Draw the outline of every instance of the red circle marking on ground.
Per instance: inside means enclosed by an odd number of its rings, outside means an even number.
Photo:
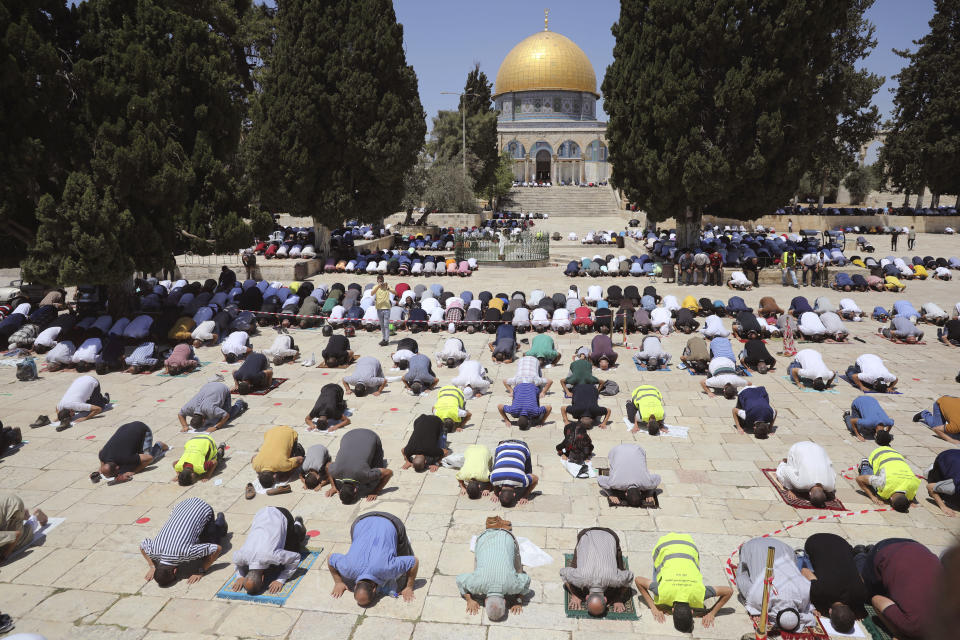
[[[391,408],[390,411],[397,411],[400,409],[396,408]]]
[[[274,406],[281,406],[282,404],[281,402],[278,402],[274,403]]]
[[[320,531],[316,530],[311,530],[306,532],[306,535],[310,537],[315,537],[319,536]]]
[[[225,449],[230,449],[230,446],[229,445],[225,445]]]
[[[157,399],[157,402],[165,402],[165,399]]]
[[[151,518],[147,517],[143,517],[138,519],[135,521],[137,524],[144,524],[149,522]]]
[[[920,379],[918,378],[912,378],[913,381],[920,381]]]
[[[90,440],[94,439],[97,436],[93,435],[89,435],[85,437],[85,439]]]
[[[328,372],[324,372],[321,374],[325,376],[328,375],[330,374]]]

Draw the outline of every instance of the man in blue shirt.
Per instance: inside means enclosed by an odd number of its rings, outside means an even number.
[[[939,453],[933,464],[926,472],[927,487],[928,493],[946,516],[955,516],[956,512],[945,504],[943,496],[955,497],[960,487],[960,449],[949,449]]]
[[[724,337],[716,337],[710,340],[710,350],[712,358],[727,358],[732,361],[736,362],[736,358],[733,351],[732,345],[729,339]]]
[[[552,406],[541,407],[539,403],[540,390],[535,384],[524,382],[514,386],[512,392],[512,403],[508,405],[500,404],[497,408],[502,418],[507,426],[512,426],[507,414],[517,419],[519,429],[524,430],[529,429],[530,425],[542,424],[550,414]]]
[[[499,501],[501,505],[506,508],[526,504],[527,500],[538,483],[538,477],[532,473],[532,462],[528,445],[520,440],[508,439],[500,442],[495,450],[494,462],[490,476],[490,481],[492,488],[490,501]]]
[[[768,394],[763,386],[748,386],[740,389],[736,406],[732,412],[735,424],[739,433],[746,434],[745,428],[753,429],[756,439],[766,439],[772,429],[776,416],[776,412],[770,404]]]
[[[351,546],[346,554],[332,553],[328,559],[328,567],[334,580],[333,597],[338,598],[351,587],[357,604],[363,607],[371,606],[379,589],[389,592],[396,590],[407,603],[414,599],[413,590],[419,564],[406,533],[403,523],[393,514],[374,511],[359,516],[351,526]]]
[[[495,360],[501,363],[508,363],[512,362],[516,349],[516,332],[514,327],[510,324],[505,323],[498,326],[496,330],[496,337],[495,342],[488,344]]]
[[[850,410],[844,412],[843,417],[848,428],[859,441],[866,441],[860,431],[865,431],[868,435],[872,434],[879,445],[887,446],[891,439],[890,430],[894,424],[893,419],[888,416],[874,397],[867,395],[863,395],[854,400]]]

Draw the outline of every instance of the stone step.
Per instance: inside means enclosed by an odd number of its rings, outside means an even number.
[[[625,213],[618,209],[616,199],[611,188],[607,187],[559,187],[525,188],[514,189],[510,194],[510,202],[503,207],[508,210],[550,214],[551,217],[572,217],[619,216]]]

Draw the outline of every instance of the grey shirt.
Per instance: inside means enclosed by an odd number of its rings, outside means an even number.
[[[194,396],[181,408],[179,415],[186,417],[200,414],[208,420],[218,421],[228,414],[231,407],[231,400],[230,389],[223,383],[214,381],[204,384]]]
[[[381,364],[377,358],[372,356],[363,356],[357,360],[353,372],[349,375],[344,377],[343,381],[351,385],[362,383],[369,389],[376,389],[385,381]]]
[[[407,383],[412,384],[416,381],[426,385],[432,384],[435,378],[431,368],[431,362],[429,357],[423,354],[415,354],[408,359],[409,367],[403,378]]]
[[[906,338],[912,336],[921,336],[922,332],[905,317],[901,316],[895,316],[891,322],[892,333],[901,338]]]
[[[327,463],[331,461],[331,457],[326,447],[322,444],[314,444],[306,452],[303,462],[301,466],[303,472],[311,471],[315,471],[322,474]]]
[[[581,535],[577,543],[576,550],[577,566],[560,568],[560,575],[563,580],[576,588],[594,591],[601,591],[612,588],[621,588],[629,586],[633,579],[633,573],[627,569],[621,570],[617,568],[616,539],[609,532],[601,530],[590,530]]]
[[[625,443],[613,447],[608,455],[610,470],[609,476],[597,476],[599,486],[604,489],[624,491],[632,487],[636,487],[642,490],[648,490],[656,488],[661,483],[661,477],[657,474],[650,474],[647,468],[645,451],[639,444]]]
[[[820,319],[828,334],[834,335],[840,333],[846,334],[849,333],[839,315],[833,311],[829,311],[821,314]]]
[[[351,430],[343,435],[337,455],[330,467],[330,474],[336,480],[350,479],[359,482],[362,488],[368,489],[374,487],[380,481],[381,475],[379,469],[384,467],[383,450],[380,438],[373,430],[361,428]]]

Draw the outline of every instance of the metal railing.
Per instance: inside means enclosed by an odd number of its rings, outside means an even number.
[[[535,261],[546,260],[550,257],[549,236],[544,233],[522,233],[517,236],[509,236],[504,245],[503,262]],[[455,260],[467,260],[473,258],[480,262],[500,262],[500,243],[498,239],[477,238],[456,234],[454,243]]]

